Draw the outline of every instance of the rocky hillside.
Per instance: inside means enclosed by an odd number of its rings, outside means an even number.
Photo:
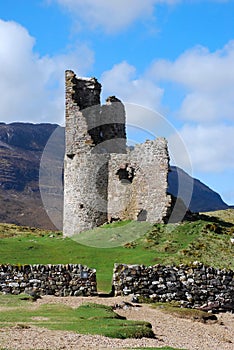
[[[39,173],[39,166],[42,153],[48,139],[58,125],[45,124],[13,123],[8,125],[1,123],[0,126],[0,222],[6,222],[39,227],[46,227],[50,229],[55,229],[54,225],[52,224],[45,211],[42,203],[38,185]]]
[[[64,129],[54,124],[41,124],[19,123],[5,124],[0,122],[0,222],[5,222],[51,229],[55,229],[55,227],[48,217],[43,205],[39,189],[39,170],[41,157],[48,140],[56,128],[57,135],[53,145],[55,152],[47,152],[46,166],[49,170],[52,163],[55,168],[55,173],[61,173],[61,159],[63,159],[64,147]],[[192,178],[181,169],[172,166],[169,175],[169,187],[168,191],[175,196],[179,195],[184,200],[189,197],[191,186],[194,185],[191,200],[189,203],[189,209],[195,212],[216,210],[221,209],[227,209],[228,207],[222,200],[220,196],[198,180]],[[59,221],[61,221],[62,193],[53,188],[57,185],[52,183],[47,186],[45,190],[49,197],[52,198],[51,205],[54,209]],[[177,190],[183,187],[183,192]]]

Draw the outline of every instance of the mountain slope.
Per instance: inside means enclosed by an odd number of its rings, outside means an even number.
[[[15,123],[9,124],[0,123],[0,222],[6,222],[24,225],[34,226],[51,229],[55,229],[47,215],[42,203],[38,185],[39,173],[39,168],[41,156],[48,139],[58,125],[46,124]]]
[[[45,165],[49,170],[53,163],[55,173],[62,174],[62,168],[61,159],[63,159],[64,149],[64,128],[54,124],[13,123],[9,124],[0,123],[0,222],[5,222],[38,227],[41,228],[52,229],[56,228],[49,218],[43,206],[39,189],[39,175],[40,161],[44,150],[48,140],[56,129],[57,136],[53,143],[53,150],[47,153],[47,157]],[[207,186],[198,180],[194,179],[187,174],[182,169],[172,166],[169,175],[169,185],[168,192],[174,195],[182,198],[190,210],[196,212],[217,210],[228,208],[227,204],[223,202],[219,194],[213,191]],[[43,189],[50,197],[49,205],[54,209],[53,214],[57,217],[56,221],[61,223],[62,217],[62,192],[57,190],[56,183],[52,183]]]
[[[219,194],[211,189],[206,185],[199,180],[193,178],[180,168],[171,165],[168,180],[169,185],[168,188],[168,192],[176,197],[179,196],[186,204],[190,198],[189,205],[189,209],[193,212],[200,212],[220,210],[224,210],[230,207],[224,202]],[[192,188],[192,193],[190,192]]]

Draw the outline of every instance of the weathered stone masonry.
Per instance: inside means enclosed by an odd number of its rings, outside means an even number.
[[[158,138],[152,141],[147,141],[143,144],[136,145],[134,149],[125,155],[111,154],[109,165],[108,194],[108,220],[114,219],[128,219],[155,222],[162,222],[168,213],[168,208],[170,204],[170,196],[166,196],[167,190],[168,156],[167,151],[167,144],[165,138]]]
[[[71,296],[78,296],[82,295],[87,296],[96,294],[97,290],[96,277],[96,270],[77,264],[69,264],[63,265],[0,265],[0,292],[14,294],[16,294],[33,291],[40,295]]]
[[[138,145],[131,152],[126,145],[125,116],[124,105],[114,96],[107,98],[105,106],[100,104],[101,86],[95,78],[79,78],[71,71],[66,71],[66,146],[64,166],[64,215],[63,232],[66,237],[100,225],[108,221],[119,219],[123,220],[127,219],[157,222],[163,222],[167,215],[171,204],[171,198],[167,193],[167,181],[169,162],[167,143],[165,139],[161,138]]]
[[[153,301],[158,301],[162,302],[171,301],[179,301],[183,306],[190,307],[199,307],[204,304],[211,303],[219,306],[230,305],[234,305],[234,271],[223,269],[216,269],[212,267],[205,266],[199,262],[195,262],[189,266],[183,265],[177,266],[167,266],[157,265],[153,266],[135,265],[115,264],[113,276],[113,284],[116,296],[134,294],[149,298]]]

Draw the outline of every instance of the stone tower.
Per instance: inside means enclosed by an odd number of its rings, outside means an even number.
[[[171,200],[167,193],[167,182],[169,159],[166,140],[161,138],[138,145],[131,152],[126,145],[125,114],[124,105],[114,95],[108,98],[105,105],[100,105],[101,84],[94,78],[77,78],[73,71],[68,70],[65,77],[66,81],[66,145],[64,165],[64,215],[63,232],[66,237],[98,226],[108,221],[119,219],[145,220],[153,222],[162,222],[167,215]]]

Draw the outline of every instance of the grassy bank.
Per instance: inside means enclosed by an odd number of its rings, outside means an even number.
[[[234,251],[234,246],[230,241],[234,226],[232,222],[206,217],[199,220],[177,224],[164,225],[160,224],[153,225],[137,223],[114,223],[88,232],[85,238],[83,233],[80,238],[63,238],[61,232],[52,232],[4,224],[0,225],[0,263],[19,264],[54,264],[81,263],[97,270],[98,291],[110,292],[111,286],[112,273],[114,263],[138,264],[153,265],[158,263],[163,264],[179,264],[197,260],[214,267],[234,269],[233,255]],[[100,247],[104,245],[106,248]]]

